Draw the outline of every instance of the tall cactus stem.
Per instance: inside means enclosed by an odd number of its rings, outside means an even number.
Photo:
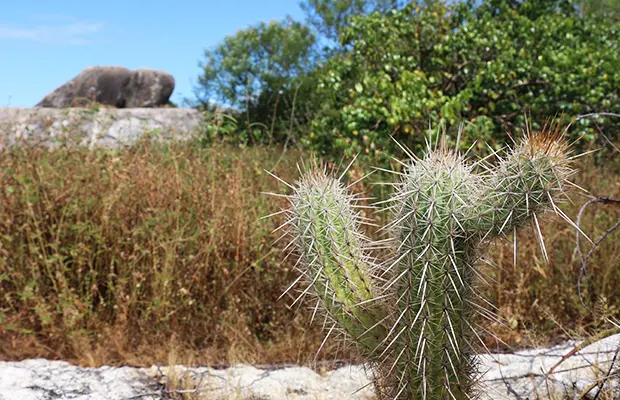
[[[300,258],[298,267],[307,286],[295,302],[310,293],[317,298],[317,303],[331,321],[330,332],[337,328],[346,339],[356,344],[360,354],[374,367],[378,397],[395,399],[464,400],[474,397],[476,367],[473,356],[485,344],[477,331],[481,329],[477,318],[497,319],[493,312],[484,308],[489,302],[481,296],[480,286],[485,276],[476,266],[488,243],[498,236],[511,233],[533,220],[540,236],[539,215],[549,210],[559,210],[555,204],[564,194],[565,184],[572,173],[568,156],[569,150],[556,123],[535,134],[529,128],[519,143],[493,167],[471,162],[462,155],[441,146],[419,159],[414,156],[399,175],[400,181],[386,208],[393,212],[393,221],[383,229],[390,231],[391,239],[380,243],[391,243],[391,257],[383,263],[374,264],[370,248],[377,247],[362,232],[361,227],[366,221],[357,210],[356,199],[339,180],[317,167],[305,173],[293,188],[286,226],[292,235],[294,247]]]

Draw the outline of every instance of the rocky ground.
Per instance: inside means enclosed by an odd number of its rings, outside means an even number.
[[[367,371],[362,366],[348,365],[324,373],[303,367],[280,367],[262,368],[240,365],[228,369],[171,367],[132,368],[122,367],[80,368],[61,361],[51,361],[38,359],[18,362],[0,362],[0,400],[27,400],[77,399],[81,400],[162,399],[259,399],[263,400],[288,399],[302,400],[333,399],[374,399]],[[601,385],[606,389],[599,399],[620,399],[620,333],[584,347],[568,357],[578,343],[572,342],[550,348],[533,349],[509,354],[495,354],[479,356],[481,364],[481,389],[483,399],[594,399]],[[549,372],[559,361],[553,372]]]
[[[81,144],[92,148],[103,147],[120,147],[134,143],[143,136],[149,134],[154,138],[160,140],[184,140],[200,133],[204,119],[201,113],[193,109],[181,108],[137,108],[125,109],[103,108],[98,109],[76,108],[59,109],[51,108],[16,108],[0,107],[0,148],[23,143],[52,147],[64,144]]]

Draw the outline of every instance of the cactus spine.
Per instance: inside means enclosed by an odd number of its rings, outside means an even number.
[[[538,215],[550,209],[556,210],[555,201],[562,195],[566,181],[571,173],[567,146],[561,137],[558,125],[534,135],[528,131],[520,143],[493,167],[468,162],[463,156],[444,147],[428,152],[421,160],[414,157],[401,174],[394,195],[386,203],[395,216],[390,226],[392,258],[380,264],[372,262],[369,249],[376,246],[361,233],[360,226],[366,222],[355,209],[356,199],[340,181],[318,168],[303,175],[290,196],[287,225],[300,258],[298,267],[308,286],[294,302],[311,292],[316,299],[316,306],[327,316],[329,333],[336,330],[357,345],[361,355],[374,366],[379,397],[399,399],[470,399],[474,392],[473,377],[476,369],[471,356],[482,347],[477,316],[494,319],[494,314],[483,306],[485,302],[478,290],[483,278],[476,265],[486,244],[495,237],[514,230],[533,220],[538,226]],[[485,170],[476,174],[476,168]]]

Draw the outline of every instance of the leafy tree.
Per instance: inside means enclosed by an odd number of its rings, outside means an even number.
[[[360,152],[379,160],[386,160],[399,151],[390,136],[416,150],[423,147],[429,123],[436,133],[438,124],[445,124],[454,140],[458,124],[465,121],[460,143],[465,148],[476,141],[498,147],[507,141],[506,131],[514,131],[524,124],[524,116],[529,110],[535,127],[558,112],[568,119],[579,114],[606,111],[620,113],[620,26],[580,12],[573,2],[561,0],[485,0],[480,3],[469,1],[452,4],[429,0],[422,5],[414,1],[402,9],[356,17],[341,34],[340,43],[349,50],[332,58],[327,64],[318,86],[324,104],[313,122],[312,133],[305,140],[306,144],[323,154],[345,151],[350,155]],[[571,129],[572,134],[593,140],[598,135],[592,120],[583,119]],[[600,118],[598,122],[611,140],[618,136],[619,127],[613,121]]]
[[[374,12],[386,12],[401,5],[402,1],[396,0],[306,0],[300,3],[302,9],[306,12],[309,23],[321,34],[327,39],[335,41],[337,40],[341,32],[347,25],[348,20],[354,16],[365,15]]]
[[[204,60],[199,64],[202,71],[195,91],[199,107],[213,110],[213,103],[232,108],[231,114],[236,118],[239,130],[248,141],[265,140],[272,141],[274,135],[284,134],[282,130],[290,127],[289,120],[294,109],[293,101],[304,100],[309,96],[299,96],[300,89],[306,90],[313,83],[310,74],[315,64],[314,57],[315,37],[310,28],[303,24],[288,18],[281,22],[262,22],[255,26],[239,31],[234,35],[226,37],[222,43],[213,49],[205,51]]]

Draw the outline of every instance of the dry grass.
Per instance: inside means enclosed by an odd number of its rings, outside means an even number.
[[[284,188],[262,171],[275,165],[281,154],[277,149],[256,148],[243,150],[221,146],[205,149],[189,144],[159,146],[142,143],[118,152],[92,152],[85,149],[59,150],[24,149],[0,154],[0,360],[40,357],[68,360],[85,366],[166,364],[172,347],[180,359],[196,364],[296,362],[311,362],[324,336],[319,327],[307,325],[309,313],[298,313],[276,299],[294,278],[291,260],[283,260],[281,243],[271,246],[277,235],[269,233],[282,221],[259,218],[279,210],[283,203],[260,193],[267,191],[281,192]],[[594,315],[580,304],[576,287],[579,261],[575,253],[574,230],[561,220],[552,217],[542,226],[551,262],[545,265],[535,238],[528,231],[519,234],[518,265],[512,265],[512,241],[494,246],[491,257],[501,268],[488,268],[495,280],[486,292],[512,329],[489,325],[489,329],[513,346],[546,341],[605,328],[605,317],[620,315],[620,272],[618,260],[620,245],[617,232],[605,241],[591,259],[588,299],[596,306]],[[595,194],[620,197],[619,176],[585,163],[577,181]],[[584,215],[583,230],[594,239],[620,217],[618,207],[595,206]],[[304,155],[289,151],[273,172],[292,182],[298,174],[294,165]],[[345,358],[350,355],[327,342],[320,359]],[[574,195],[575,204],[562,207],[573,219],[584,199]]]
[[[0,359],[39,357],[70,360],[84,365],[117,364],[148,365],[166,360],[173,335],[183,357],[190,353],[202,362],[262,362],[279,361],[304,362],[320,341],[320,331],[315,328],[307,329],[304,320],[276,299],[292,276],[270,234],[278,222],[258,219],[281,208],[281,204],[259,193],[266,190],[277,190],[276,183],[261,170],[274,164],[279,152],[267,149],[243,150],[219,147],[206,150],[186,145],[159,147],[143,143],[125,151],[104,153],[78,149],[50,152],[33,148],[0,155]],[[281,162],[276,172],[286,176],[294,171],[293,161],[300,157],[295,153]]]

